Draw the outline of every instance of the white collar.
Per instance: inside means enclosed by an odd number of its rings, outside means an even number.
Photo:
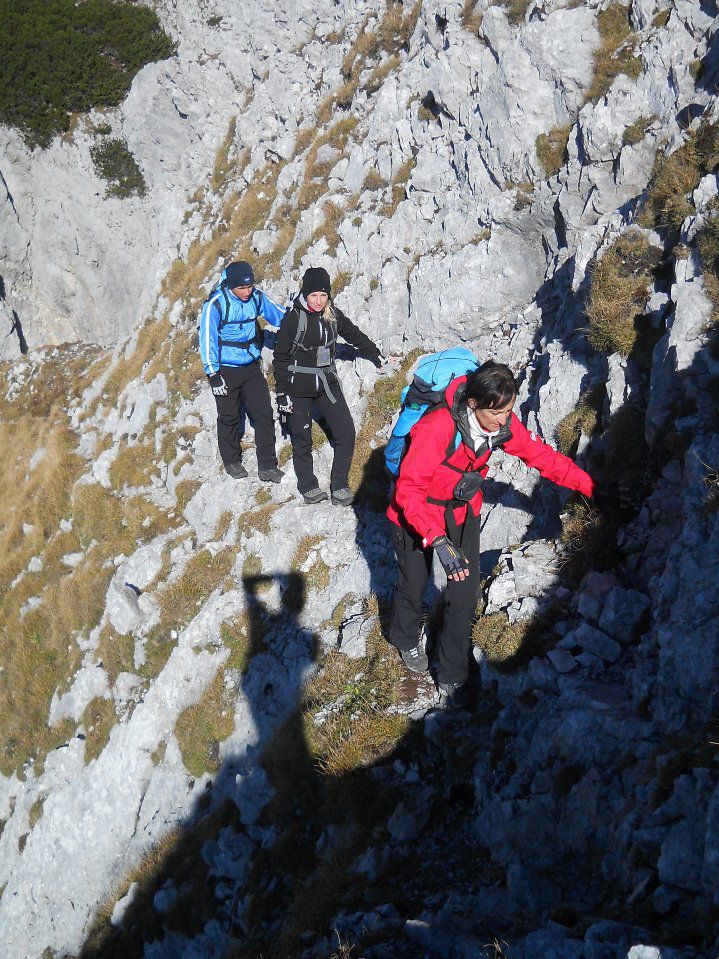
[[[471,435],[474,445],[475,452],[482,446],[486,444],[491,450],[493,438],[498,435],[499,429],[493,432],[489,432],[482,427],[477,420],[473,409],[467,405],[468,415],[468,421]]]

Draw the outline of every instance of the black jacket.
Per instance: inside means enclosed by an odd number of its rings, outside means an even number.
[[[320,396],[325,390],[321,379],[317,374],[291,371],[292,365],[316,369],[318,347],[329,346],[332,359],[332,365],[324,367],[324,374],[332,391],[341,392],[334,365],[334,343],[338,336],[355,347],[377,366],[381,364],[381,353],[377,346],[335,306],[336,326],[334,333],[319,314],[308,311],[301,297],[296,297],[292,307],[284,314],[276,340],[273,361],[276,393],[290,396],[307,397]],[[305,316],[307,325],[302,347],[294,351],[293,346],[299,326],[300,310]]]

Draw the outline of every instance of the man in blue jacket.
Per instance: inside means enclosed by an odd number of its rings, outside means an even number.
[[[219,450],[226,471],[235,479],[245,478],[248,474],[242,463],[239,431],[240,404],[244,405],[254,425],[259,480],[279,484],[284,474],[278,467],[275,446],[274,422],[269,389],[260,364],[263,332],[259,324],[260,316],[273,326],[279,326],[285,310],[255,287],[252,267],[245,261],[236,261],[229,264],[223,272],[220,285],[203,304],[199,328],[199,344],[204,368],[214,395],[217,408],[217,430]]]

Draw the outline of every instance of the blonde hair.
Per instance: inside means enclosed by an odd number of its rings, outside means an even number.
[[[336,312],[331,298],[328,298],[327,303],[322,312],[322,318],[331,326],[336,325]]]

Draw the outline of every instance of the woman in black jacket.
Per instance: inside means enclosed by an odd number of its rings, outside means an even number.
[[[312,412],[315,405],[331,431],[334,448],[330,485],[332,502],[337,505],[350,505],[353,498],[348,483],[355,441],[354,424],[338,379],[335,362],[336,343],[338,335],[362,352],[380,369],[385,361],[378,347],[349,320],[332,302],[329,273],[322,268],[310,268],[305,272],[300,293],[283,318],[276,341],[273,363],[278,412],[288,422],[292,446],[293,462],[299,490],[307,504],[315,504],[327,499],[327,493],[319,488],[312,461]]]

